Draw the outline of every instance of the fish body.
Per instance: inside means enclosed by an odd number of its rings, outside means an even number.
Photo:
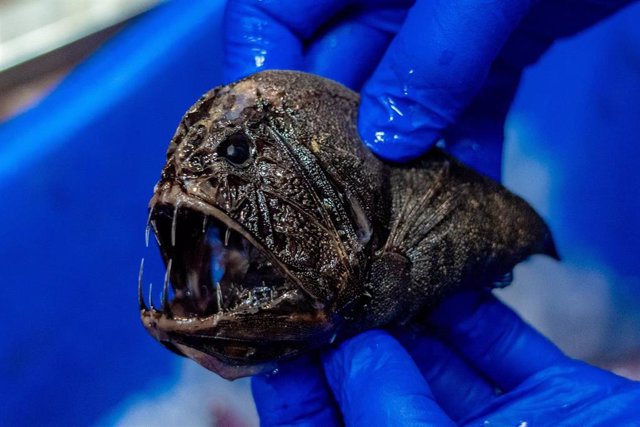
[[[161,308],[147,307],[140,298],[141,319],[150,334],[172,351],[191,358],[225,378],[232,379],[276,368],[277,362],[332,343],[369,328],[408,322],[435,305],[443,295],[462,288],[504,284],[516,264],[536,252],[557,256],[548,227],[527,203],[495,182],[466,167],[437,148],[409,164],[385,164],[364,148],[356,129],[359,95],[337,83],[311,74],[289,71],[264,71],[208,92],[185,114],[169,146],[166,163],[149,205],[149,217],[168,271]]]

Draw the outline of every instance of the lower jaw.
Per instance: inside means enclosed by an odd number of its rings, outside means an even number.
[[[234,379],[272,371],[277,367],[277,363],[331,342],[334,328],[321,312],[305,320],[291,321],[296,315],[268,318],[250,315],[243,317],[232,313],[218,314],[208,318],[168,319],[157,311],[142,311],[142,318],[145,328],[155,339],[171,350],[189,358],[226,379]],[[265,324],[279,325],[280,329],[276,331],[265,330]]]
[[[178,344],[174,346],[185,356],[195,361],[202,366],[228,380],[234,380],[243,377],[252,376],[260,373],[271,372],[277,368],[277,362],[274,361],[250,365],[251,364],[241,365],[234,365],[223,361],[216,357],[184,345]]]

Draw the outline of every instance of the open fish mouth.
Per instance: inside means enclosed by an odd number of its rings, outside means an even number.
[[[250,375],[268,369],[267,362],[294,355],[310,346],[329,331],[328,319],[298,283],[295,277],[245,230],[221,211],[193,197],[174,189],[156,195],[152,200],[149,219],[167,269],[160,304],[157,308],[151,300],[148,307],[142,295],[142,272],[139,285],[139,305],[143,323],[148,332],[170,350],[193,359],[226,378]],[[265,336],[265,329],[271,330],[269,337]]]
[[[227,311],[254,311],[269,304],[280,297],[292,288],[286,277],[262,251],[252,244],[240,233],[230,228],[220,220],[187,207],[174,206],[166,204],[155,206],[151,219],[167,268],[170,287],[164,290],[163,310],[167,315],[181,318],[204,317]]]

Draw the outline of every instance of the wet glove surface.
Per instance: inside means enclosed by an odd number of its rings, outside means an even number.
[[[556,39],[572,35],[608,16],[632,1],[624,0],[542,0],[496,0],[480,2],[474,0],[362,1],[330,0],[321,2],[314,0],[230,0],[225,15],[225,69],[229,82],[265,68],[304,70],[334,79],[362,93],[359,126],[361,137],[375,153],[386,159],[404,161],[419,156],[443,136],[450,151],[462,161],[494,178],[499,177],[504,120],[518,85],[522,70],[540,57]]]
[[[254,377],[253,392],[263,425],[340,425],[344,422],[347,426],[482,425],[529,425],[534,426],[571,425],[582,426],[605,425],[640,425],[640,384],[567,357],[490,294],[468,292],[451,297],[438,307],[428,320],[434,334],[400,331],[368,331],[342,343],[339,347],[323,354],[320,359],[299,359],[283,366],[276,374]]]

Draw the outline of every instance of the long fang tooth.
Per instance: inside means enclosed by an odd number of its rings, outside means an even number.
[[[163,288],[161,300],[161,309],[169,318],[172,315],[169,302],[169,291],[168,287],[170,276],[172,264],[172,259],[170,259],[167,266],[167,269],[165,273]]]
[[[157,221],[153,220],[151,222],[152,229],[153,227],[154,235],[155,239],[159,247],[163,247],[162,246],[161,242],[158,237],[158,232],[156,222]]]
[[[173,247],[175,247],[176,237],[177,220],[177,216],[179,208],[179,203],[176,203],[174,210],[172,221],[171,238],[171,243]]]
[[[206,215],[203,220],[202,229],[202,233],[205,234],[208,223],[208,218]]]
[[[142,283],[144,264],[144,258],[142,258],[141,261],[139,270],[138,281],[138,299],[139,309],[142,310],[147,311],[148,309],[146,305],[145,304],[142,289]]]
[[[153,205],[149,210],[148,216],[146,224],[145,235],[145,246],[148,247],[149,245],[149,239],[150,229],[151,219],[155,205]]]
[[[224,242],[224,246],[227,247],[229,242],[231,231],[229,228],[227,228],[225,233]]]
[[[149,302],[149,306],[151,311],[155,311],[155,308],[153,304],[152,291],[152,283],[150,283],[148,299]]]
[[[221,290],[221,286],[219,282],[217,283],[216,284],[216,300],[218,308],[218,309],[221,313],[223,310],[223,299]]]

